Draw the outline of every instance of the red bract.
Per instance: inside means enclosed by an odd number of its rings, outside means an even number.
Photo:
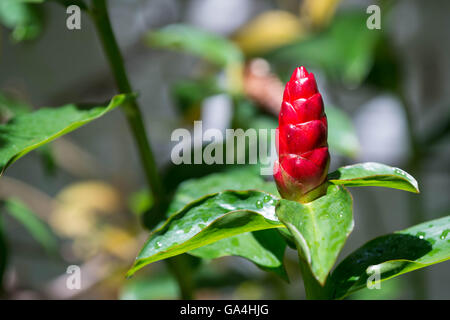
[[[327,143],[327,121],[321,96],[318,92],[316,82],[313,74],[308,72],[304,67],[298,67],[293,73],[285,88],[279,119],[279,127],[277,131],[278,152],[279,158],[274,167],[274,177],[279,191],[283,198],[300,201],[303,195],[322,184],[326,178],[330,158]]]

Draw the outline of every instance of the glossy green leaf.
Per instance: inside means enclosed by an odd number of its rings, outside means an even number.
[[[41,32],[43,23],[40,8],[31,3],[27,3],[22,1],[12,0],[2,0],[0,3],[0,23],[6,27],[13,30],[12,33],[12,39],[17,42],[25,40],[30,40],[36,38]]]
[[[218,35],[212,34],[192,26],[180,24],[170,25],[158,30],[149,32],[145,38],[145,43],[152,47],[169,49],[184,52],[198,56],[214,64],[221,66],[233,63],[240,63],[243,59],[241,51],[230,41]]]
[[[15,97],[7,94],[0,93],[0,123],[4,123],[8,121],[13,117],[32,112],[32,107],[30,105]],[[44,144],[36,150],[39,152],[44,171],[48,174],[54,174],[56,170],[56,162],[54,158],[50,144]]]
[[[23,202],[17,199],[9,199],[5,201],[5,207],[6,211],[20,223],[24,226],[36,241],[45,248],[47,252],[51,253],[56,252],[57,242],[55,237],[48,227],[42,220],[37,217],[35,213],[30,210]]]
[[[188,253],[206,259],[212,259],[227,256],[239,256],[247,259],[253,262],[263,269],[274,272],[286,279],[288,278],[283,266],[283,258],[286,244],[282,237],[275,230],[266,230],[253,233],[246,233],[223,239],[213,243],[194,250]],[[255,189],[267,192],[277,196],[279,195],[273,182],[265,182],[254,168],[247,167],[247,168],[234,169],[223,173],[215,173],[199,179],[188,180],[180,185],[169,208],[169,215],[179,210],[192,201],[208,194],[219,192],[223,190],[240,190]]]
[[[450,259],[450,215],[442,218],[426,222],[395,233],[379,237],[370,241],[352,253],[337,266],[330,278],[329,285],[335,287],[334,298],[342,298],[355,291],[365,287],[369,276],[379,271],[381,281],[389,279],[414,270],[445,261]]]
[[[228,256],[239,256],[248,259],[265,271],[271,271],[277,274],[287,281],[288,279],[287,274],[284,268],[283,261],[286,246],[286,242],[277,230],[269,229],[246,233],[241,234],[212,243],[189,252],[191,254],[198,257],[206,259],[213,259]]]
[[[27,153],[37,148],[98,118],[123,103],[129,96],[125,95],[119,95],[114,97],[107,106],[88,108],[90,109],[82,109],[73,104],[63,106],[59,108],[43,108],[34,112],[16,116],[8,122],[0,126],[0,168],[2,175],[8,166]]]
[[[247,167],[247,168],[232,169],[225,172],[211,174],[202,178],[188,180],[180,184],[170,205],[168,211],[168,216],[180,210],[188,204],[206,195],[223,191],[224,190],[237,190],[241,191],[246,190],[258,190],[266,192],[278,197],[279,195],[275,183],[264,181],[254,168]]]
[[[374,162],[366,162],[342,167],[328,175],[329,181],[337,185],[342,185],[351,187],[368,186],[375,186],[393,188],[412,192],[419,193],[419,189],[417,181],[408,173],[401,169]]]
[[[277,198],[265,192],[249,190],[247,191],[225,191],[208,195],[191,203],[169,218],[165,225],[153,232],[139,254],[133,267],[129,271],[127,275],[131,275],[139,269],[150,263],[184,253],[225,238],[231,237],[238,234],[260,230],[283,227],[275,215],[275,206],[277,202]]]
[[[323,285],[327,277],[345,243],[348,236],[351,232],[354,224],[352,210],[352,198],[349,192],[343,186],[328,185],[327,194],[311,202],[303,204],[294,201],[284,200],[280,200],[276,213],[281,222],[287,227],[293,237],[299,252],[300,258],[304,260],[308,263],[315,278]]]
[[[359,143],[356,131],[350,118],[344,111],[335,107],[327,105],[325,108],[326,113],[328,122],[328,142],[330,150],[349,157],[355,157],[359,151]]]

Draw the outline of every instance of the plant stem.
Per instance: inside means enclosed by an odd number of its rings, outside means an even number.
[[[307,300],[324,300],[329,299],[329,294],[327,286],[322,286],[314,276],[312,273],[310,268],[307,262],[300,257],[300,268],[304,284],[306,295]]]
[[[161,180],[158,173],[156,164],[152,150],[148,140],[140,109],[134,97],[126,103],[122,107],[135,141],[137,145],[144,172],[154,200],[154,207],[162,211],[165,206],[167,199]],[[125,69],[124,62],[111,25],[105,0],[92,0],[92,6],[89,11],[91,15],[115,80],[118,89],[120,93],[128,94],[133,92]],[[184,300],[193,298],[193,284],[185,279],[191,276],[187,264],[184,268],[180,268],[180,264],[184,267],[186,258],[187,257],[181,256],[176,260],[170,259],[166,260],[169,268],[174,274],[180,288],[181,296]],[[158,213],[158,218],[164,216],[162,213]]]
[[[194,289],[194,282],[190,268],[189,262],[186,255],[179,255],[173,257],[166,260],[167,261],[169,270],[173,273],[179,285],[180,292],[180,296],[185,300],[191,300],[195,297],[193,295]]]
[[[126,73],[122,56],[112,29],[106,5],[105,0],[92,0],[91,14],[93,19],[106,56],[107,58],[118,89],[120,93],[128,94],[133,92]],[[143,168],[155,202],[164,201],[165,195],[160,178],[158,174],[156,164],[151,147],[148,140],[140,109],[134,97],[121,107],[124,112],[135,141],[137,145]]]

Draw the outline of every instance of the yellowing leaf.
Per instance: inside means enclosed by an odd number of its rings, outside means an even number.
[[[105,214],[117,212],[121,207],[121,201],[120,194],[111,186],[105,183],[98,181],[87,181],[73,184],[66,188],[57,195],[55,208],[50,216],[49,221],[56,232],[62,236],[71,238],[84,237],[95,232],[98,214]]]
[[[301,37],[304,33],[304,29],[298,17],[295,15],[285,11],[277,10],[265,12],[258,16],[243,27],[235,34],[234,39],[236,43],[240,46],[244,53],[252,55],[270,50],[279,47]]]
[[[67,204],[73,204],[79,207],[83,207],[87,210],[97,211],[101,213],[110,213],[117,212],[120,207],[121,200],[120,195],[112,186],[100,181],[87,181],[85,182],[75,183],[66,188],[61,192],[59,194],[57,198],[58,200]]]
[[[101,247],[111,254],[115,256],[124,260],[128,260],[132,258],[135,252],[138,248],[138,242],[136,236],[131,234],[125,230],[112,226],[107,226],[102,229],[101,236]]]
[[[321,27],[325,25],[330,21],[334,14],[336,10],[337,5],[339,4],[340,0],[305,0],[302,5],[301,10],[302,15],[302,19],[308,20],[311,25],[315,27]]]

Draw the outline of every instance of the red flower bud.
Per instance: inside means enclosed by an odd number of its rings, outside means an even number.
[[[316,82],[313,74],[308,72],[303,66],[295,69],[285,88],[279,119],[279,127],[277,131],[278,152],[279,158],[274,167],[274,177],[279,191],[283,198],[298,201],[308,192],[322,184],[326,178],[330,159],[327,142],[327,121],[321,96],[318,92]]]

